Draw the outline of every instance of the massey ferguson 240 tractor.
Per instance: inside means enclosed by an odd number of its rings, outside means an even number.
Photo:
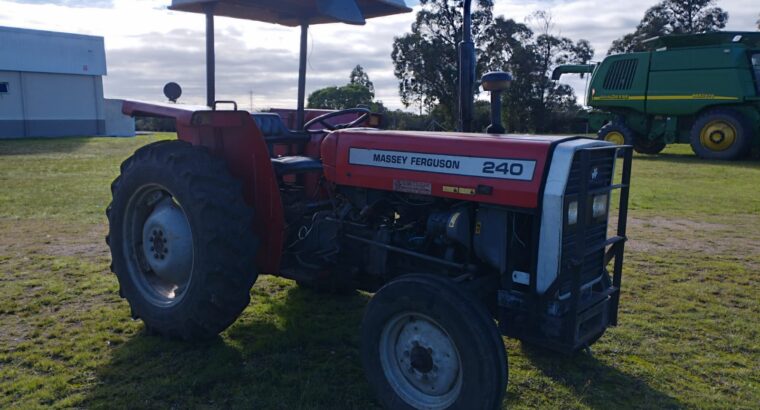
[[[377,117],[361,107],[323,114],[290,131],[277,113],[245,113],[232,104],[213,101],[213,48],[209,47],[209,107],[196,110],[179,105],[125,102],[124,113],[176,118],[179,140],[157,142],[141,148],[121,165],[121,174],[112,184],[113,200],[107,211],[110,227],[108,240],[121,295],[129,301],[133,316],[158,335],[188,340],[210,338],[229,327],[249,304],[251,287],[260,273],[295,279],[300,285],[323,290],[360,289],[374,293],[361,324],[361,356],[368,380],[382,404],[391,409],[490,409],[500,407],[507,381],[507,361],[502,334],[567,354],[588,347],[617,322],[631,165],[630,147],[577,137],[519,136],[501,134],[499,98],[510,77],[504,73],[487,73],[480,85],[492,94],[494,121],[488,134],[385,131],[369,127]],[[298,122],[310,116],[303,108],[307,26],[333,22],[364,23],[363,19],[410,11],[401,0],[228,0],[174,0],[172,9],[207,14],[209,45],[213,47],[213,20],[216,14],[302,27],[302,42]],[[462,50],[462,128],[467,129],[474,81],[467,0]],[[608,237],[612,192],[619,188],[616,235]],[[616,162],[623,165],[621,181],[613,183]]]

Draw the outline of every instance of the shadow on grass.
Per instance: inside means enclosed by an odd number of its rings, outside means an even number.
[[[97,384],[89,393],[83,404],[88,408],[196,408],[200,407],[221,408],[291,409],[300,408],[370,409],[377,407],[364,378],[358,351],[358,333],[362,311],[369,298],[359,293],[341,296],[322,295],[298,288],[293,288],[272,296],[255,294],[252,306],[224,335],[205,343],[197,344],[166,340],[141,332],[122,345],[114,348],[110,363],[96,371]]]
[[[89,138],[85,137],[58,137],[56,138],[33,138],[11,139],[0,139],[0,156],[14,156],[35,155],[53,153],[68,153],[77,151],[88,142]]]
[[[575,354],[571,356],[563,355],[538,347],[528,345],[523,343],[521,351],[542,373],[556,382],[570,389],[581,403],[593,409],[627,409],[631,408],[652,409],[679,409],[685,407],[680,401],[658,390],[640,378],[625,373],[600,361],[591,355],[581,352]],[[510,401],[519,401],[519,398],[509,397]]]
[[[141,332],[113,350],[111,362],[96,371],[95,377],[98,381],[85,400],[84,408],[226,408],[289,409],[372,409],[378,407],[365,380],[358,351],[361,316],[368,299],[366,295],[358,293],[340,296],[318,294],[298,287],[276,292],[254,289],[252,307],[221,337],[199,344],[170,341]],[[580,401],[592,408],[629,408],[633,397],[646,408],[680,408],[677,401],[651,387],[641,380],[610,367],[591,357],[580,355],[570,358],[539,349],[524,347],[523,352],[544,374],[573,390]],[[504,402],[520,403],[520,398],[509,395]]]

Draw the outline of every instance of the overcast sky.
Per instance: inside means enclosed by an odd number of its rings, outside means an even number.
[[[0,0],[0,26],[7,26],[105,36],[109,75],[105,79],[105,97],[161,101],[163,84],[170,81],[180,82],[184,89],[183,103],[205,103],[204,16],[168,11],[171,0]],[[254,109],[295,106],[298,59],[298,29],[240,20],[217,18],[217,99],[233,99],[249,109],[249,92],[253,92]],[[325,86],[346,84],[351,68],[357,64],[364,66],[375,85],[377,98],[392,108],[403,108],[399,99],[390,56],[394,37],[409,31],[415,14],[408,14],[371,20],[363,27],[336,24],[316,26],[311,29],[307,93]],[[596,49],[596,60],[603,58],[612,40],[634,29],[646,9],[658,1],[654,0],[635,1],[587,0],[568,1],[558,0],[519,1],[515,0],[495,0],[495,14],[521,21],[534,10],[543,9],[553,13],[557,33],[574,39],[587,38]],[[754,30],[760,7],[759,0],[719,0],[718,4],[730,13],[728,30]],[[574,84],[580,92],[584,84],[576,79]],[[412,6],[418,2],[407,0]]]

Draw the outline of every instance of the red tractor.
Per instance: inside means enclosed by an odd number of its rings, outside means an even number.
[[[300,285],[323,290],[360,289],[375,293],[366,309],[361,330],[361,355],[367,378],[383,405],[396,409],[496,408],[500,406],[507,382],[507,361],[502,334],[569,354],[590,345],[617,323],[631,164],[631,149],[581,137],[519,136],[501,134],[499,96],[510,78],[505,73],[488,73],[480,84],[493,95],[494,121],[488,134],[387,131],[364,127],[377,117],[361,107],[316,116],[295,132],[287,128],[278,114],[219,109],[221,102],[213,102],[213,80],[209,85],[211,108],[193,109],[180,105],[125,102],[124,113],[176,118],[179,140],[157,142],[141,148],[121,165],[121,174],[112,184],[113,200],[107,211],[110,227],[108,241],[122,296],[128,300],[134,316],[159,335],[188,340],[213,337],[231,325],[250,302],[250,290],[260,273],[295,279]],[[174,0],[173,9],[207,13],[211,46],[214,14],[302,26],[304,46],[308,24],[341,21],[359,23],[365,18],[408,11],[401,0],[222,1]],[[620,189],[616,236],[608,237],[610,206],[614,189]],[[310,116],[303,108],[305,62],[302,58],[298,122]],[[613,183],[617,156],[622,156],[622,181]],[[468,48],[466,37],[462,47],[465,61]]]

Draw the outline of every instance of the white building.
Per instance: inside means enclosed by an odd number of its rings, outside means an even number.
[[[107,122],[123,120],[118,112],[107,116],[106,103],[103,96],[103,76],[107,74],[104,39],[100,37],[3,27],[0,27],[0,138],[118,135],[134,135],[134,126],[129,130],[122,130],[109,133]]]

